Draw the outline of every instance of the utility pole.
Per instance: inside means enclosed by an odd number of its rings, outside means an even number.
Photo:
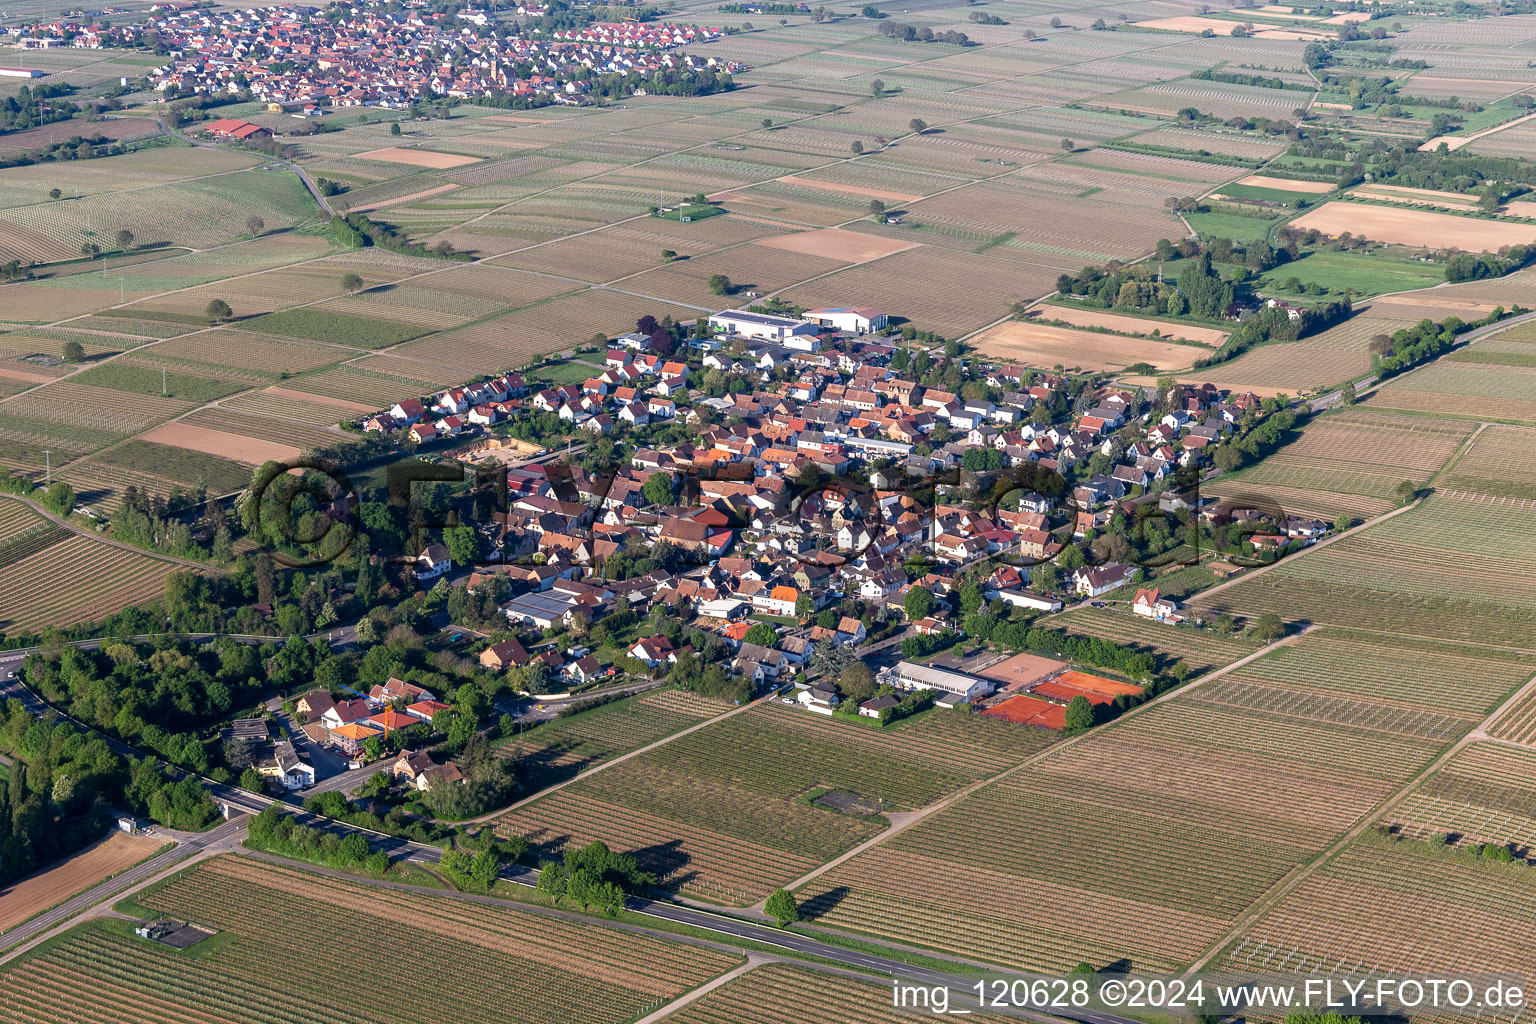
[[[46,485],[51,486],[51,450],[45,450],[45,463]]]
[[[167,369],[162,367],[162,396],[168,396],[167,385]]]

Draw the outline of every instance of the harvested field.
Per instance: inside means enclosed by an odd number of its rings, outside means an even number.
[[[496,748],[498,756],[514,758],[523,791],[532,792],[576,775],[594,765],[633,750],[730,709],[731,705],[698,697],[681,690],[663,689],[641,696],[624,699],[566,718],[558,718],[521,734]]]
[[[632,1019],[739,963],[737,955],[495,906],[480,905],[424,893],[391,891],[234,855],[205,861],[134,898],[152,912],[221,931],[221,943],[197,956],[181,955],[133,936],[120,925],[86,924],[36,955],[6,966],[4,975],[17,1019],[209,1020],[236,1011],[240,1020],[383,1021],[406,1019],[431,1024],[476,1020],[555,1024],[572,1021],[615,1024]],[[433,971],[431,979],[395,988],[383,1010],[375,994],[354,986],[335,986],[332,958],[362,959],[404,932],[419,936],[455,967]],[[273,986],[261,973],[270,950],[278,944],[295,954],[282,986]],[[307,922],[296,934],[294,920]]]
[[[823,257],[853,263],[860,263],[877,259],[918,247],[918,242],[902,242],[859,233],[833,229],[826,229],[778,236],[758,240],[756,244],[767,247],[787,250],[809,256]]]
[[[1031,312],[1035,317],[1045,320],[1058,320],[1077,326],[1102,328],[1128,335],[1147,335],[1157,330],[1166,338],[1187,341],[1217,348],[1227,340],[1229,332],[1220,329],[1154,319],[1067,304],[1040,304]]]
[[[1238,636],[1225,636],[1213,630],[1154,622],[1122,610],[1085,607],[1071,610],[1046,621],[1049,626],[1072,633],[1108,639],[1135,650],[1147,650],[1157,655],[1161,667],[1181,660],[1189,667],[1191,675],[1196,676],[1238,660],[1259,650],[1258,644]]]
[[[1335,190],[1335,185],[1331,183],[1306,180],[1274,177],[1260,174],[1256,174],[1238,180],[1235,184],[1294,192],[1302,192],[1312,194],[1323,194]]]
[[[356,154],[355,158],[405,164],[434,169],[449,169],[480,162],[481,158],[419,149],[407,149],[395,147],[390,147]]]
[[[10,884],[0,895],[0,936],[13,927],[146,858],[165,844],[161,839],[143,836],[132,836],[114,830],[108,837],[44,871]]]
[[[1453,247],[1473,252],[1495,251],[1504,246],[1530,244],[1536,240],[1536,225],[1505,222],[1412,209],[1399,209],[1360,203],[1335,202],[1326,203],[1293,222],[1292,226],[1302,230],[1315,229],[1326,235],[1335,236],[1347,231],[1370,240],[1433,249]]]
[[[182,448],[217,456],[254,466],[269,460],[291,462],[299,457],[301,450],[295,446],[266,441],[190,424],[184,421],[176,421],[142,434],[140,440]]]
[[[1066,328],[1025,321],[1010,320],[986,330],[974,339],[975,348],[983,354],[1007,361],[1018,361],[1048,369],[1056,366],[1077,367],[1091,371],[1117,369],[1143,362],[1165,369],[1190,365],[1202,353],[1201,348],[1139,338]]]

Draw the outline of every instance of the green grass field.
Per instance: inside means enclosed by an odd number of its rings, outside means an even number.
[[[80,383],[88,384],[141,394],[160,395],[191,402],[204,403],[247,389],[249,383],[175,372],[162,373],[159,369],[142,365],[130,364],[117,360],[85,371],[73,378]]]
[[[244,329],[272,333],[286,336],[366,348],[378,348],[398,344],[430,333],[430,329],[418,325],[367,318],[309,308],[298,308],[271,313],[249,319],[239,325]]]
[[[1244,242],[1265,238],[1273,225],[1278,222],[1279,218],[1259,218],[1211,212],[1186,214],[1185,218],[1202,239],[1214,237],[1224,237]]]
[[[1314,283],[1338,292],[1350,289],[1367,296],[1390,292],[1431,287],[1444,280],[1444,269],[1439,265],[1339,252],[1318,250],[1304,253],[1299,259],[1273,268],[1261,279],[1261,283],[1272,290],[1279,289],[1290,277],[1296,277],[1304,284]]]
[[[1219,190],[1220,194],[1228,197],[1260,200],[1294,206],[1299,202],[1316,202],[1319,198],[1316,194],[1283,190],[1258,186],[1250,186],[1238,184],[1223,185]]]

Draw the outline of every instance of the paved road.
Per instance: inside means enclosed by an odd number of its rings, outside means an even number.
[[[1476,328],[1459,336],[1450,350],[1450,352],[1472,343],[1489,334],[1506,329],[1512,325],[1536,319],[1536,311],[1513,317],[1509,317],[1495,323]],[[1342,388],[1310,401],[1311,412],[1319,412],[1336,407],[1342,401]],[[1357,393],[1377,384],[1379,379],[1374,374],[1356,383]]]
[[[204,850],[223,847],[234,848],[244,829],[245,815],[238,815],[204,833],[188,835],[181,832],[166,838],[176,840],[175,846],[88,889],[56,907],[0,934],[0,946],[7,947],[29,940],[77,914],[101,903],[137,883],[155,875]]]
[[[27,505],[53,523],[81,536],[86,537],[97,543],[135,553],[200,571],[226,575],[227,571],[199,562],[166,555],[105,537],[96,531],[84,528],[64,520],[39,503],[29,498],[14,494],[4,493],[0,497]]]
[[[914,984],[947,986],[957,994],[971,991],[977,980],[976,976],[950,973],[912,965],[896,959],[861,950],[853,950],[801,934],[719,913],[659,900],[631,897],[626,902],[627,909],[640,914],[701,929],[725,937],[748,940],[816,957],[864,971],[876,971]],[[1055,1015],[1089,1024],[1138,1024],[1128,1019],[1094,1011],[1075,1011],[1068,1013],[1053,1011]],[[402,859],[413,863],[430,865],[440,862],[442,850],[406,844],[413,848]],[[513,866],[501,873],[501,879],[532,888],[537,883],[538,871]],[[488,897],[468,897],[477,901],[500,902]],[[600,918],[586,918],[600,925],[610,923]],[[526,909],[513,902],[505,905]],[[1007,973],[998,969],[999,977]]]

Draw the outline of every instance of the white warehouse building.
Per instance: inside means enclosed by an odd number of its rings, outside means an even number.
[[[886,314],[876,309],[868,307],[836,307],[809,311],[805,314],[807,319],[815,321],[825,328],[831,328],[845,333],[860,334],[882,331],[888,326],[888,319]]]
[[[726,310],[709,317],[709,326],[713,332],[741,336],[746,338],[780,341],[794,337],[813,337],[819,334],[821,328],[816,322],[739,310]]]

